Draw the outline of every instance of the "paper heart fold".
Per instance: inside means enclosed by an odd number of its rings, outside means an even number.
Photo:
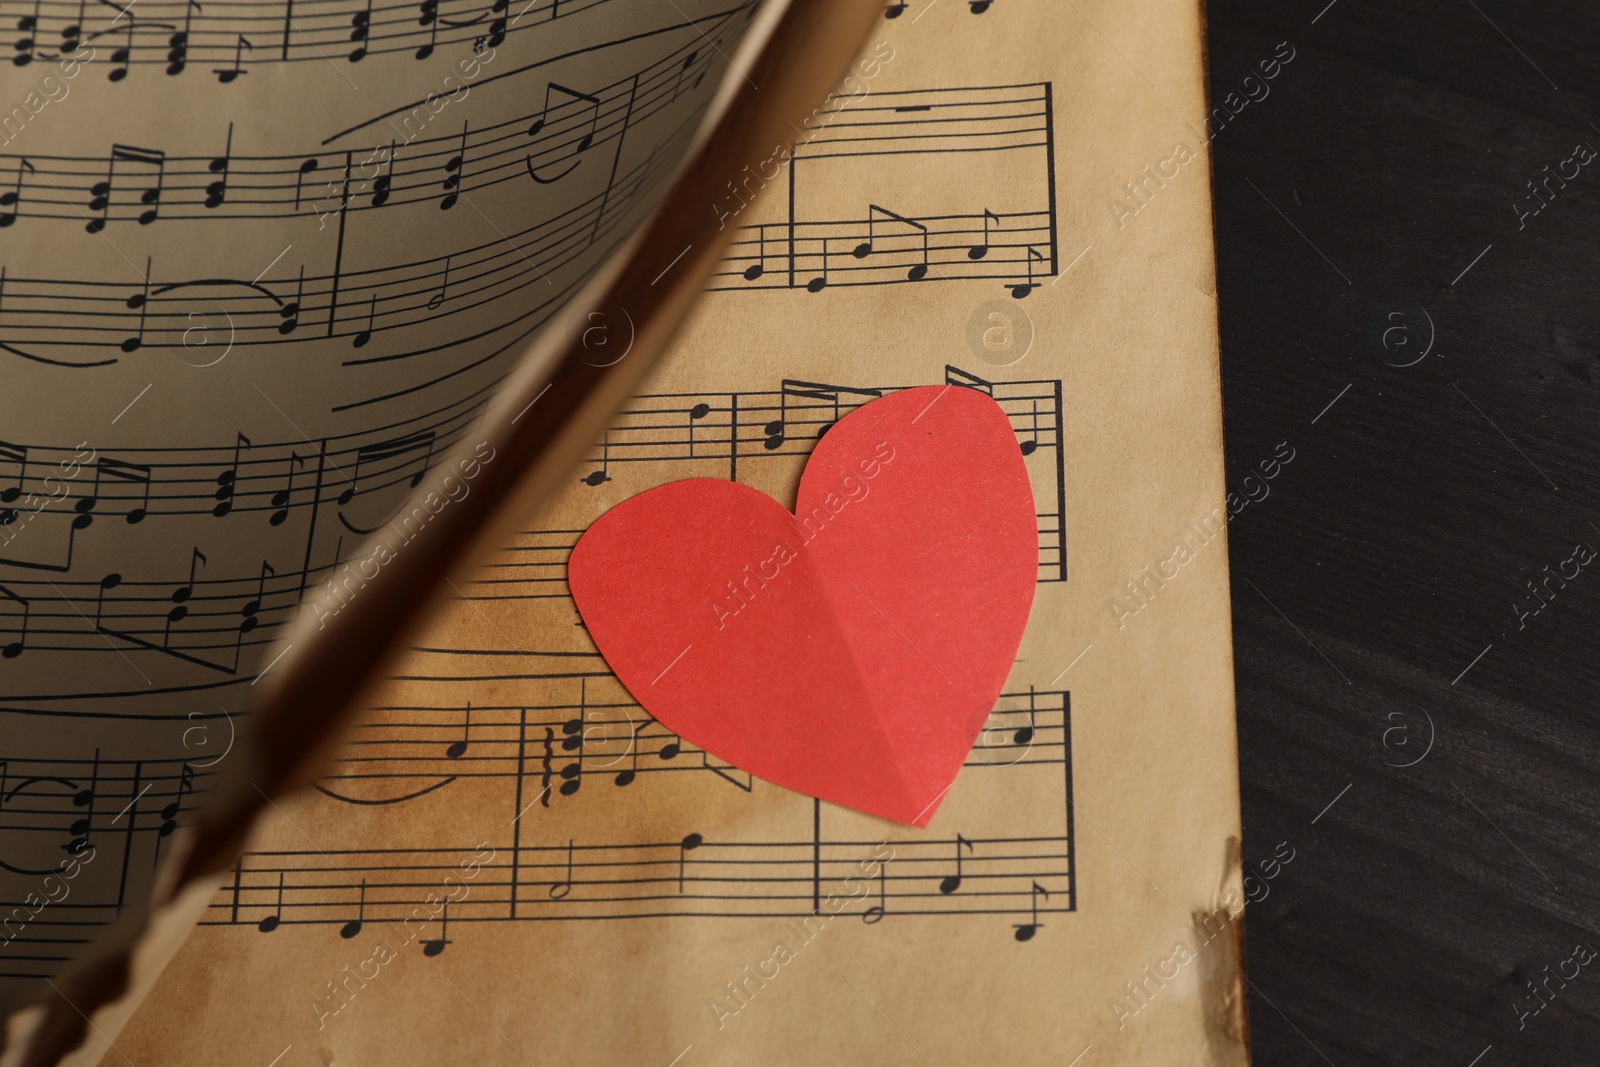
[[[756,489],[728,481],[691,478],[632,496],[597,520],[576,544],[569,561],[569,586],[590,634],[618,678],[651,715],[686,740],[766,781],[896,821],[926,826],[965,760],[1006,680],[1028,619],[1037,577],[1037,518],[1028,472],[1009,419],[989,396],[963,386],[930,386],[888,394],[843,417],[820,438],[803,472],[794,513]]]

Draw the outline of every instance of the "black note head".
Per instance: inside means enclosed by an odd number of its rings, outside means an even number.
[[[19,510],[15,508],[0,509],[0,526],[9,526],[16,522],[19,517]]]
[[[852,255],[858,259],[863,259],[873,251],[873,247],[871,241],[866,241],[858,244],[852,251]]]
[[[448,759],[456,759],[462,756],[466,751],[468,747],[468,743],[462,740],[458,740],[447,747],[445,754]]]
[[[1019,448],[1021,454],[1025,456],[1033,454],[1037,448],[1037,441],[1031,440],[1020,443]]]
[[[827,286],[827,278],[819,276],[810,280],[806,285],[807,291],[813,293],[821,292]]]
[[[276,915],[271,915],[262,919],[258,924],[258,930],[263,933],[269,933],[277,929],[281,921],[280,917]]]
[[[658,754],[659,758],[664,761],[669,761],[677,757],[681,750],[681,744],[677,741],[672,741],[663,746]]]
[[[1038,285],[1025,283],[1013,286],[1010,291],[1013,298],[1018,300],[1026,298]]]
[[[347,940],[352,939],[358,935],[362,929],[363,923],[359,920],[353,920],[346,923],[341,927],[340,934],[341,938]]]
[[[607,481],[611,480],[604,470],[597,470],[589,474],[582,479],[582,482],[590,486],[598,486]]]
[[[743,273],[744,278],[749,281],[753,281],[762,276],[764,272],[764,266],[760,264],[749,266]]]
[[[125,515],[125,520],[128,525],[136,525],[143,521],[147,514],[146,509],[142,508],[133,508]]]
[[[618,773],[615,777],[614,784],[620,787],[625,787],[632,784],[636,778],[636,772],[630,769]]]
[[[947,895],[951,894],[958,890],[962,882],[961,876],[948,876],[941,881],[938,888],[941,893]]]
[[[448,941],[444,939],[436,939],[423,942],[423,955],[430,958],[436,957],[443,952]]]
[[[5,645],[3,649],[0,649],[0,657],[11,659],[17,658],[23,650],[24,646],[22,642],[18,641]]]
[[[908,279],[912,281],[919,281],[926,277],[928,270],[927,264],[917,264],[909,269],[907,275]]]
[[[684,850],[692,850],[698,848],[703,842],[703,836],[698,833],[691,833],[682,839],[681,845]]]
[[[356,489],[352,486],[345,490],[338,496],[337,501],[340,505],[347,505],[352,501]]]
[[[122,582],[122,575],[116,572],[112,572],[104,576],[100,582],[100,588],[104,591],[108,591],[117,587]]]
[[[1015,940],[1019,942],[1026,942],[1032,939],[1037,931],[1038,927],[1034,924],[1022,924],[1015,927]]]
[[[689,414],[691,419],[698,419],[703,418],[708,415],[711,409],[709,404],[705,403],[701,403],[696,405],[691,409]]]

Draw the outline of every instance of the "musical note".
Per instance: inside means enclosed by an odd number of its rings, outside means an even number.
[[[169,836],[177,827],[176,819],[182,808],[183,798],[193,790],[195,776],[193,768],[188,762],[183,762],[177,792],[175,799],[163,808],[160,814],[162,819],[157,836],[164,837]]]
[[[896,19],[906,11],[908,7],[908,3],[902,0],[898,2],[891,3],[886,7],[885,14],[885,19]]]
[[[148,299],[150,291],[151,259],[147,256],[147,263],[142,291],[128,297],[125,302],[125,307],[138,312],[138,322],[137,331],[123,340],[119,346],[124,353],[132,353],[142,346],[146,324]]]
[[[286,336],[293,333],[298,327],[305,280],[304,271],[303,263],[299,269],[296,294],[293,300],[278,307],[278,313],[283,321],[279,324],[278,331],[280,335]]]
[[[619,787],[625,787],[630,785],[637,779],[638,769],[640,727],[630,719],[630,730],[629,753],[631,760],[631,765],[628,769],[618,772],[614,779],[614,784]]]
[[[0,208],[11,208],[8,212],[0,213],[0,228],[7,227],[13,224],[20,215],[24,181],[24,171],[30,174],[36,173],[35,167],[25,158],[19,158],[15,178],[12,189],[0,195]]]
[[[138,503],[124,512],[125,522],[129,525],[136,525],[143,521],[147,514],[151,482],[151,468],[145,465],[136,464],[108,457],[102,457],[97,461],[94,488],[90,496],[78,502],[76,507],[84,518],[92,520],[92,515],[97,511],[103,485],[107,480],[143,488],[137,497]]]
[[[175,588],[168,598],[174,606],[167,612],[163,648],[170,647],[171,629],[174,624],[183,620],[190,613],[186,602],[193,596],[197,567],[207,563],[207,558],[196,547],[192,549],[189,577],[186,583]]]
[[[959,889],[963,881],[962,868],[963,863],[962,846],[965,846],[968,852],[974,852],[974,845],[958,832],[955,845],[955,861],[956,869],[955,874],[943,878],[938,887],[940,893],[947,895],[954,893]]]
[[[112,51],[111,60],[115,67],[108,73],[108,81],[118,82],[127,76],[132,52],[132,42],[137,18],[125,8],[119,17],[127,16],[127,24],[123,46]]]
[[[255,629],[259,623],[258,614],[265,599],[265,587],[268,576],[276,577],[276,572],[267,561],[263,560],[258,581],[258,589],[254,598],[246,602],[241,609],[242,618],[239,627],[239,644],[242,645],[243,637]]]
[[[1031,435],[1029,439],[1019,443],[1019,448],[1023,456],[1031,455],[1038,448],[1039,417],[1038,403],[1035,399],[1032,403],[1031,413],[1032,417]]]
[[[234,124],[230,121],[223,155],[212,159],[208,166],[209,172],[222,175],[207,185],[204,206],[209,209],[215,208],[225,202],[229,171],[231,164],[231,144]]]
[[[248,49],[253,52],[253,44],[242,34],[237,34],[234,59],[231,67],[219,68],[214,68],[212,72],[217,75],[219,83],[228,84],[234,81],[242,74],[247,72],[243,70],[241,58],[243,50]]]
[[[340,930],[340,938],[347,940],[353,939],[360,933],[364,924],[364,917],[365,895],[367,880],[362,878],[359,889],[358,914],[356,918],[345,923]]]
[[[454,206],[457,201],[465,171],[466,150],[468,123],[463,121],[459,150],[445,164],[446,176],[441,184],[445,192],[439,204],[440,210],[448,210]]]
[[[295,199],[295,206],[297,210],[301,202],[303,183],[305,175],[317,169],[319,165],[319,160],[315,158],[307,158],[299,165],[296,178]]]
[[[609,466],[609,441],[610,433],[608,429],[604,434],[602,446],[602,458],[600,467],[581,478],[581,482],[592,487],[596,487],[611,480],[608,472]]]
[[[685,868],[688,853],[700,847],[703,843],[703,836],[699,833],[690,833],[681,840],[679,848],[679,860],[678,890],[681,895],[685,887]]]
[[[14,638],[0,647],[0,655],[7,659],[17,658],[25,649],[28,636],[31,607],[30,602],[4,586],[0,586],[0,604],[16,605],[20,610],[20,622],[13,622],[0,618],[0,634]]]
[[[760,224],[757,226],[759,247],[757,262],[744,270],[743,277],[749,281],[757,280],[765,273],[766,245],[766,238],[767,224]]]
[[[144,189],[139,194],[138,201],[147,208],[137,216],[140,225],[147,225],[155,221],[159,213],[165,170],[166,153],[156,150],[113,144],[109,158],[105,179],[90,186],[89,210],[101,212],[101,217],[87,221],[85,228],[88,233],[97,233],[104,229],[109,220],[111,204],[116,183],[117,166],[118,162],[141,167],[154,168],[154,182],[150,183],[147,177]]]
[[[819,293],[828,285],[829,277],[829,240],[824,236],[821,240],[822,248],[822,266],[821,273],[807,282],[805,287],[807,291],[814,294]]]
[[[1028,710],[1029,722],[1027,726],[1018,728],[1013,735],[1013,744],[1018,745],[1029,745],[1036,734],[1037,718],[1036,695],[1033,685],[1029,686],[1029,706]]]
[[[1000,221],[1000,216],[987,209],[983,209],[983,240],[981,244],[971,246],[968,250],[968,258],[975,261],[983,259],[988,253],[990,249],[990,228],[991,220],[997,227]]]
[[[376,294],[374,292],[369,298],[369,315],[366,327],[355,335],[352,343],[355,348],[363,348],[371,340],[375,311]]]
[[[170,77],[179,74],[186,68],[190,30],[193,12],[202,8],[196,0],[189,0],[185,10],[183,29],[174,32],[169,38],[168,64],[165,71]]]
[[[822,423],[816,434],[819,439],[841,418],[842,396],[846,394],[860,398],[860,403],[881,396],[883,390],[861,389],[785,379],[782,383],[779,418],[770,421],[762,428],[767,437],[762,446],[769,451],[779,449],[792,435],[788,432],[790,398],[817,400],[832,404],[832,418]]]
[[[490,30],[487,41],[487,47],[493,48],[503,43],[507,24],[504,14],[508,6],[508,0],[493,0],[491,10],[497,17],[490,22]]]
[[[431,937],[422,943],[422,954],[431,960],[444,950],[446,945],[450,944],[450,899],[445,898],[445,911],[438,919],[438,937]]]
[[[351,18],[352,29],[349,36],[349,40],[356,43],[356,47],[348,54],[349,61],[353,63],[358,62],[366,56],[371,22],[372,0],[368,0],[365,11],[356,12]]]
[[[990,8],[993,0],[969,0],[969,9],[972,14],[977,15],[987,12]]]
[[[929,258],[928,231],[927,226],[916,220],[908,218],[876,204],[869,204],[868,225],[868,236],[866,241],[860,243],[853,249],[852,254],[856,259],[864,259],[873,253],[875,248],[877,217],[881,215],[890,220],[910,227],[921,233],[922,242],[922,258],[920,263],[912,266],[907,273],[908,280],[917,281],[927,276]]]
[[[439,291],[429,298],[425,306],[430,310],[437,310],[442,304],[446,298],[448,290],[452,256],[447,256],[443,272],[443,276]]]
[[[285,483],[284,488],[274,492],[270,499],[271,506],[275,509],[269,517],[269,525],[276,526],[280,525],[287,519],[294,486],[294,480],[297,469],[304,466],[304,459],[295,452],[291,451],[285,470]]]
[[[75,793],[72,799],[72,805],[77,808],[86,809],[84,815],[69,826],[68,832],[74,836],[63,848],[71,855],[79,855],[89,844],[89,840],[92,830],[99,785],[98,779],[100,760],[100,749],[96,748],[94,757],[90,784]]]
[[[462,756],[468,750],[470,734],[472,706],[469,700],[465,707],[463,730],[461,739],[450,744],[445,752],[446,758],[453,760]]]
[[[283,902],[284,872],[279,871],[276,908],[274,913],[263,918],[257,924],[258,930],[263,933],[269,933],[277,929],[281,923]]]
[[[700,403],[693,406],[688,413],[688,442],[689,458],[694,459],[695,433],[695,427],[697,422],[709,415],[711,408],[708,403]]]
[[[1040,894],[1049,899],[1049,893],[1035,881],[1031,886],[1031,900],[1032,914],[1031,921],[1026,924],[1013,924],[1015,931],[1015,941],[1024,942],[1031,940],[1042,925],[1038,919],[1038,899]]]
[[[212,508],[212,515],[219,518],[231,513],[236,487],[240,458],[243,449],[253,447],[251,441],[242,432],[236,434],[232,464],[216,475],[215,482],[218,487],[213,494],[213,498],[219,502]]]
[[[681,92],[684,78],[698,58],[698,51],[691,51],[684,59],[679,67],[678,76],[674,87],[673,100],[677,99]],[[704,71],[697,77],[691,88],[698,88],[701,79],[704,75]]]
[[[435,433],[431,429],[358,448],[354,476],[350,484],[337,499],[341,506],[349,504],[357,491],[363,467],[384,460],[420,451],[424,452],[410,481],[410,486],[414,488],[419,484],[427,469],[435,446]]]
[[[61,40],[57,50],[59,54],[66,55],[77,51],[81,37],[84,12],[88,0],[79,0],[77,15],[74,21],[63,26],[60,32]]]
[[[420,5],[418,23],[430,29],[430,37],[428,43],[418,48],[414,58],[418,60],[427,59],[433,52],[437,41],[438,20],[437,16],[438,0],[424,0]]]
[[[9,486],[0,491],[0,502],[11,503],[15,501],[21,496],[28,463],[29,450],[27,446],[16,445],[0,441],[0,464],[12,463],[17,465],[15,485]]]
[[[531,154],[525,158],[525,166],[531,178],[539,184],[552,184],[571,172],[582,161],[575,158],[592,146],[597,128],[600,98],[550,81],[547,85],[544,108],[528,128],[528,137],[535,137],[545,126],[551,110],[551,93],[558,92],[585,106],[589,116],[589,128],[578,140],[569,155],[575,161],[558,173],[553,175],[542,175],[540,171],[556,164],[535,165]],[[580,108],[576,125],[581,128],[584,108]]]
[[[882,860],[879,875],[879,888],[878,903],[866,909],[862,915],[863,922],[870,925],[879,922],[887,914],[886,899],[886,888],[887,870],[890,860]]]
[[[1032,290],[1038,288],[1038,284],[1034,280],[1034,274],[1033,265],[1035,261],[1043,262],[1044,257],[1030,245],[1027,250],[1027,282],[1011,286],[1011,294],[1014,299],[1022,299],[1028,296]]]
[[[374,207],[380,207],[388,201],[391,191],[393,170],[395,158],[395,144],[392,139],[388,147],[384,173],[375,179],[370,203]]]
[[[17,40],[13,45],[18,54],[13,58],[13,64],[19,67],[28,65],[35,57],[36,48],[35,41],[38,25],[41,0],[35,0],[33,14],[20,17],[17,23],[18,30],[28,35]]]
[[[574,843],[570,838],[567,852],[566,875],[565,880],[554,882],[549,886],[548,895],[551,899],[564,899],[571,891],[573,884],[573,855]]]

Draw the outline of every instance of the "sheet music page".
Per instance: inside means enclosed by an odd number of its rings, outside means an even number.
[[[406,495],[452,448],[471,444],[474,424],[530,337],[646,216],[697,131],[757,4],[752,0],[675,7],[650,0],[264,0],[226,4],[29,0],[5,4],[0,29],[12,59],[0,80],[0,805],[0,1016],[32,997],[106,925],[142,909],[169,838],[221,771],[276,634],[306,592],[345,574],[367,534],[392,522],[398,543],[416,534]],[[469,492],[473,468],[452,483]]]
[[[673,355],[606,434],[571,487],[481,570],[362,719],[326,780],[269,815],[205,917],[103,1063],[631,1063],[673,1065],[819,1062],[1111,1064],[1246,1063],[1239,943],[1243,901],[1232,692],[1224,487],[1200,12],[1185,0],[1141,4],[926,1],[888,6],[881,34],[794,153],[741,176],[719,208],[738,233],[733,253]],[[1012,674],[967,763],[927,831],[875,819],[766,784],[672,736],[647,716],[599,658],[566,591],[565,561],[578,535],[609,507],[656,484],[692,476],[738,479],[790,505],[806,455],[837,418],[890,389],[941,384],[989,393],[1009,417],[1035,489],[1040,547],[1037,598]]]

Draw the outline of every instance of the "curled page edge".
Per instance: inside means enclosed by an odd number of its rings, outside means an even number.
[[[791,145],[804,117],[842,78],[880,16],[877,0],[767,0],[732,61],[693,149],[668,185],[670,192],[636,237],[574,297],[569,306],[603,306],[605,297],[634,295],[648,312],[636,316],[635,358],[619,362],[605,375],[585,374],[576,324],[544,333],[531,344],[483,424],[490,439],[512,445],[514,421],[563,377],[575,413],[539,441],[542,450],[501,466],[513,469],[487,503],[436,527],[431,558],[445,561],[425,587],[470,567],[516,519],[536,509],[671,343],[732,234],[713,225],[715,194],[723,180],[776,145]],[[338,726],[359,695],[304,743],[280,741],[257,714],[236,748],[236,767],[199,811],[195,826],[181,831],[158,879],[150,908],[112,925],[51,984],[52,994],[5,1019],[0,1067],[97,1064],[196,921],[215,890],[219,871],[236,854],[271,797],[310,785],[336,746]],[[308,635],[318,629],[319,596],[303,602],[280,645],[286,652],[298,639],[313,647]],[[422,620],[409,611],[380,645],[385,652]],[[414,499],[438,489],[454,455],[417,488]],[[416,565],[390,573],[384,586],[404,587]],[[655,289],[660,264],[679,265],[671,280]],[[409,609],[426,594],[397,598]],[[686,232],[697,238],[674,255]],[[370,671],[357,671],[359,681],[371,684]]]

